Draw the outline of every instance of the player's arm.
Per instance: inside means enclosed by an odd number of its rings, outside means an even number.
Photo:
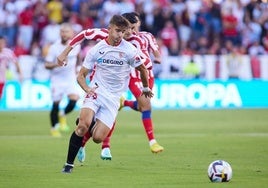
[[[154,57],[154,63],[159,64],[161,64],[161,55],[159,49],[159,47],[154,36],[150,33],[148,32],[147,31],[145,36],[148,41],[149,47],[149,51],[150,49]]]
[[[97,87],[97,86],[92,88],[88,86],[88,85],[86,81],[87,76],[89,72],[89,68],[88,70],[86,67],[82,66],[77,76],[77,81],[80,87],[89,95],[95,94],[94,93],[94,92]]]
[[[159,64],[161,64],[161,55],[159,51],[160,50],[156,50],[152,51],[152,52],[154,56],[154,63]]]
[[[85,39],[92,40],[96,41],[104,39],[106,36],[107,38],[107,33],[108,31],[104,29],[92,28],[94,29],[90,29],[84,30],[82,31],[73,38],[68,45],[57,58],[57,61],[60,66],[62,66],[66,64],[66,62],[65,62],[68,55],[73,48],[79,44],[81,44]]]
[[[68,55],[73,48],[72,46],[68,45],[60,54],[57,58],[57,62],[59,66],[61,66],[65,65],[65,62]]]
[[[76,67],[76,73],[78,73],[80,69],[82,64],[82,60],[81,55],[80,53],[77,54]]]
[[[146,96],[144,97],[150,97],[150,98],[154,96],[152,95],[154,95],[149,87],[148,74],[147,70],[144,64],[142,64],[137,67],[135,68],[139,71],[140,71],[141,80],[143,85],[142,94]]]
[[[59,65],[55,63],[46,61],[45,64],[45,68],[49,70],[51,70],[57,67],[59,67]]]
[[[84,30],[82,31],[73,38],[67,46],[60,54],[60,55],[57,56],[57,63],[61,66],[65,65],[67,57],[70,52],[73,48],[79,44],[81,44],[85,39],[85,34],[87,31],[88,30]]]
[[[11,53],[10,60],[10,61],[14,63],[15,67],[19,77],[19,78],[20,83],[23,79],[22,71],[19,63],[18,60],[17,56],[15,55],[13,51],[10,50],[10,55]]]
[[[15,63],[16,70],[18,74],[19,78],[20,83],[23,79],[23,77],[21,69],[19,64],[17,60],[13,63]]]
[[[51,70],[57,67],[58,67],[60,66],[56,63],[55,62],[56,54],[54,53],[56,53],[54,45],[51,45],[49,49],[47,55],[45,59],[45,63],[44,65],[46,69]]]

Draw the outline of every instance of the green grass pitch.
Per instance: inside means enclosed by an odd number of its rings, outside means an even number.
[[[268,181],[268,109],[248,109],[244,110],[187,110],[153,111],[153,115],[155,127],[155,135],[160,144],[166,148],[161,154],[152,154],[149,149],[148,142],[141,122],[139,113],[129,110],[119,112],[117,123],[112,140],[112,161],[101,161],[100,156],[100,145],[89,142],[86,149],[87,155],[83,167],[76,159],[73,174],[62,174],[61,169],[66,159],[67,149],[70,133],[65,133],[62,138],[51,138],[49,132],[50,127],[49,118],[49,112],[0,112],[0,187],[7,188],[32,187],[39,188],[78,187],[139,188],[216,188],[252,188],[267,187]],[[233,179],[227,183],[211,183],[207,176],[207,168],[210,162],[217,159],[223,159],[229,162],[233,169]],[[79,112],[75,111],[68,116],[68,123],[74,127],[73,123]]]

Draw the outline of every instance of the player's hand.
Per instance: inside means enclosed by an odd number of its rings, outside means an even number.
[[[146,97],[152,98],[154,95],[150,88],[148,87],[144,87],[142,90],[142,95],[144,95]]]
[[[88,97],[92,97],[90,96],[96,97],[97,95],[95,92],[95,90],[99,87],[95,82],[95,86],[93,87],[87,87],[89,88],[85,89],[85,93],[86,92]]]
[[[60,66],[66,66],[67,64],[66,57],[67,56],[61,53],[57,58],[57,64]]]

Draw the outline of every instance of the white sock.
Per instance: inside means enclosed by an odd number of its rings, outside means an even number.
[[[157,140],[153,139],[149,141],[149,145],[151,146],[157,142],[155,141]]]

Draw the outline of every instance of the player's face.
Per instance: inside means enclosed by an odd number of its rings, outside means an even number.
[[[136,33],[138,33],[139,32],[141,23],[139,19],[138,18],[138,22],[134,24],[134,28],[135,26],[134,31]]]
[[[60,32],[62,43],[65,43],[72,38],[73,34],[73,33],[72,29],[65,27],[67,28],[61,28]]]
[[[108,29],[109,33],[108,40],[111,46],[112,45],[118,45],[121,41],[125,33],[128,28],[115,26],[116,25],[111,25]]]
[[[135,30],[135,24],[133,24],[129,23],[129,26],[126,31],[124,35],[124,39],[128,40],[127,39],[134,33],[132,32],[135,32],[134,28]]]

